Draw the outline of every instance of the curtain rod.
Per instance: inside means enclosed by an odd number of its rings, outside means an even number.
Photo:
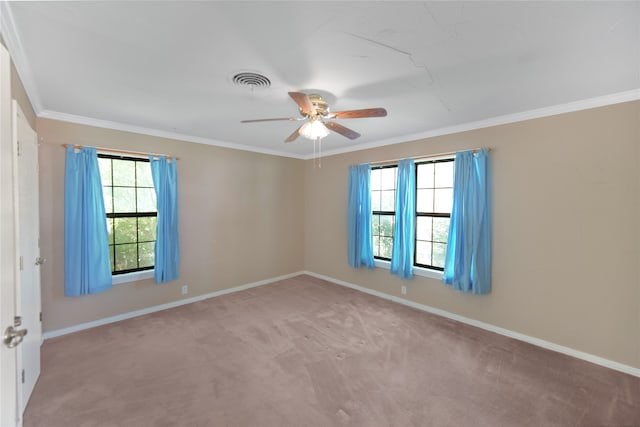
[[[175,156],[171,156],[163,154],[149,153],[130,151],[114,149],[95,147],[97,151],[106,152],[110,152],[124,154],[143,156],[152,156],[157,157],[164,156],[168,158],[173,158],[176,160],[180,160],[180,158]],[[84,148],[82,145],[73,145],[73,148],[78,149]],[[72,144],[61,144],[66,148]]]
[[[396,164],[398,161],[406,159],[412,159],[417,161],[422,160],[433,158],[455,155],[458,152],[444,152],[446,153],[441,153],[429,155],[415,156],[411,156],[403,158],[388,160],[369,162],[370,165],[382,166],[387,165]],[[460,150],[463,151],[473,151],[475,154],[483,148],[475,148],[470,150]],[[489,152],[493,150],[491,148],[487,148]]]

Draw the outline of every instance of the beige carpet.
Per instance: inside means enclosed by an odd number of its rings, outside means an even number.
[[[561,426],[640,425],[640,379],[306,276],[300,277],[45,341],[42,350],[42,374],[25,413],[24,426],[438,426]]]

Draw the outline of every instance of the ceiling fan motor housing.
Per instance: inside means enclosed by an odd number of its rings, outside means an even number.
[[[308,97],[314,107],[316,112],[315,117],[324,117],[328,115],[330,110],[329,111],[329,106],[327,102],[323,100],[321,96],[317,94],[309,94]],[[302,115],[306,117],[314,117],[305,114],[300,110]]]

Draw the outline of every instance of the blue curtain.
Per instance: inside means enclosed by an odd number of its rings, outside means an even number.
[[[112,278],[106,216],[99,167],[95,148],[85,147],[76,152],[70,144],[66,150],[65,176],[64,259],[65,296],[75,296],[98,293],[111,288]]]
[[[415,167],[413,159],[402,160],[398,163],[397,174],[396,204],[394,234],[390,271],[394,274],[404,279],[413,277],[413,267],[415,244],[415,228],[416,194]]]
[[[351,267],[358,268],[363,264],[369,268],[374,268],[372,225],[371,197],[370,186],[370,165],[366,164],[364,165],[350,166],[349,171],[348,227],[348,262]]]
[[[476,294],[488,294],[491,289],[491,247],[488,172],[488,151],[484,149],[475,154],[471,151],[460,152],[456,154],[455,163],[454,188],[453,203],[449,231],[444,271],[442,281],[455,289]]]
[[[156,283],[160,283],[178,279],[180,258],[178,224],[178,189],[176,160],[169,162],[164,155],[156,159],[150,156],[151,169],[157,201],[157,224],[156,233],[154,278]]]

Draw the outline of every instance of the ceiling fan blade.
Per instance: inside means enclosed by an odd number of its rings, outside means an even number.
[[[286,143],[291,142],[297,139],[300,134],[299,133],[300,129],[305,125],[303,124],[294,131],[284,142]]]
[[[303,118],[299,118],[295,117],[297,118],[278,118],[260,119],[246,120],[242,120],[241,123],[266,122],[264,121],[297,121],[305,119]]]
[[[337,118],[346,119],[355,118],[378,117],[383,117],[387,116],[387,111],[383,108],[368,108],[370,109],[351,110],[334,112],[330,113],[333,117]]]
[[[360,134],[335,122],[326,122],[325,125],[328,128],[352,140],[357,138],[361,136]]]
[[[316,115],[316,110],[311,101],[307,95],[301,92],[289,92],[290,97],[294,100],[299,107],[303,114],[310,115]]]

